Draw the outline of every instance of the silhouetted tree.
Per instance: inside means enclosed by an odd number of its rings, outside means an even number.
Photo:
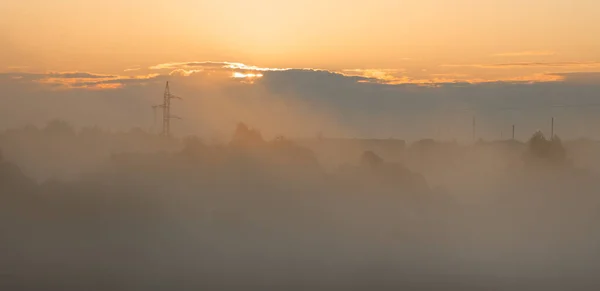
[[[187,156],[197,156],[201,154],[206,148],[206,147],[198,137],[194,136],[192,136],[184,138],[183,143],[183,148],[181,152],[183,154]]]
[[[566,151],[560,138],[555,135],[552,139],[548,140],[542,132],[538,131],[532,135],[528,142],[528,149],[526,153],[525,160],[528,165],[549,166],[563,166],[566,162]]]
[[[4,160],[3,155],[1,150],[0,153],[0,194],[12,194],[31,191],[30,187],[34,185],[33,181],[29,178],[21,171],[19,167],[12,163],[8,161]]]
[[[260,132],[254,129],[250,129],[246,124],[242,123],[238,123],[235,131],[231,141],[231,145],[237,145],[246,146],[259,145],[264,144],[264,140]]]
[[[44,131],[51,134],[60,135],[75,135],[75,130],[70,124],[65,121],[57,119],[56,119],[47,123],[46,128],[45,126]]]
[[[361,166],[365,167],[374,168],[383,164],[383,159],[373,152],[371,151],[365,151],[362,155],[360,161]]]

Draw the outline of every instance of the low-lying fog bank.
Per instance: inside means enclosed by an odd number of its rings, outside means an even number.
[[[57,123],[53,131],[30,128],[6,132],[0,136],[0,229],[0,286],[2,290],[408,290],[596,290],[600,283],[595,277],[600,264],[600,232],[596,226],[600,213],[600,182],[593,167],[584,167],[600,153],[596,142],[563,142],[557,137],[548,139],[537,133],[526,143],[515,141],[481,142],[469,146],[426,140],[411,144],[397,152],[337,147],[339,155],[327,161],[331,147],[315,142],[308,144],[281,138],[265,141],[257,131],[240,124],[229,143],[220,145],[207,144],[197,139],[165,139],[139,131],[116,134],[99,130],[74,132]]]

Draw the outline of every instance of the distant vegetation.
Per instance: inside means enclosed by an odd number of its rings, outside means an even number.
[[[546,139],[542,132],[536,132],[530,139],[528,142],[528,150],[525,157],[527,164],[535,164],[545,166],[563,167],[566,166],[567,158],[566,151],[560,138],[556,135],[549,139]]]
[[[227,144],[207,144],[197,137],[165,138],[139,130],[116,133],[94,128],[74,129],[66,123],[55,120],[43,128],[27,127],[0,133],[0,189],[1,267],[8,290],[50,288],[86,288],[102,281],[111,291],[131,286],[149,291],[157,286],[173,289],[196,288],[218,290],[241,290],[248,286],[266,289],[296,286],[295,276],[302,272],[304,287],[351,286],[358,290],[387,284],[410,289],[413,276],[425,276],[432,285],[443,275],[459,269],[467,273],[502,273],[498,263],[524,273],[538,268],[575,276],[559,262],[566,259],[600,263],[598,244],[590,243],[598,236],[595,217],[600,205],[600,185],[593,171],[582,175],[568,149],[570,143],[536,133],[525,143],[511,140],[464,145],[423,139],[397,151],[395,140],[384,155],[368,147],[335,167],[325,168],[327,139],[302,144],[282,135],[266,141],[259,131],[240,122]],[[355,153],[352,141],[335,141],[340,152]],[[576,141],[577,149],[599,147],[591,141]],[[549,263],[537,253],[551,253],[559,263]],[[392,274],[375,271],[380,266],[387,270],[413,270]],[[459,286],[462,279],[447,280],[443,287]],[[495,258],[474,264],[485,256]],[[240,285],[230,285],[231,277]],[[543,283],[552,286],[550,278]]]

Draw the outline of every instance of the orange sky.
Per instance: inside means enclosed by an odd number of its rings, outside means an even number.
[[[351,74],[368,75],[392,82],[462,80],[548,80],[551,73],[600,71],[600,37],[599,0],[532,0],[528,1],[420,0],[401,1],[395,0],[354,1],[350,0],[292,0],[288,1],[266,0],[245,1],[237,0],[205,1],[181,0],[166,1],[148,0],[143,1],[23,0],[0,2],[0,45],[3,49],[0,59],[0,71],[56,72],[73,71],[113,74],[124,74],[127,68],[147,68],[161,63],[200,61],[228,61],[268,68],[316,68]]]

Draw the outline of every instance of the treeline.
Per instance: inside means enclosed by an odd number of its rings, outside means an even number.
[[[292,260],[302,268],[309,267],[299,261],[316,255],[300,253],[329,251],[334,258],[341,258],[335,242],[343,239],[351,249],[360,248],[365,236],[370,236],[375,244],[386,244],[380,234],[395,231],[399,224],[405,225],[403,232],[413,232],[415,237],[428,228],[430,221],[414,222],[424,227],[409,226],[409,215],[428,212],[428,205],[434,205],[435,198],[422,177],[398,164],[386,163],[373,153],[365,153],[360,164],[345,167],[336,173],[328,173],[320,167],[314,153],[282,137],[266,142],[257,131],[240,124],[228,144],[215,146],[205,144],[194,138],[185,139],[182,150],[170,152],[113,154],[105,165],[69,181],[54,179],[38,182],[28,179],[16,165],[4,159],[0,162],[1,214],[2,240],[10,254],[6,253],[0,266],[8,279],[2,283],[11,288],[50,286],[60,288],[89,287],[99,280],[114,288],[121,289],[131,284],[151,288],[184,286],[177,278],[185,277],[185,283],[195,287],[227,286],[225,279],[214,274],[232,274],[241,266],[258,277],[236,277],[246,284],[260,284],[256,279],[268,273],[277,274],[274,281],[285,282],[281,269]],[[272,256],[270,261],[259,264],[255,255]],[[374,221],[397,221],[391,224],[375,226]],[[324,280],[323,275],[315,274],[313,280]],[[178,263],[186,266],[179,268],[167,268]],[[161,271],[149,278],[153,268]],[[398,211],[402,207],[411,208],[410,212]],[[236,253],[236,257],[227,259],[228,253]]]
[[[596,213],[600,210],[599,185],[594,176],[580,175],[569,162],[568,151],[558,136],[548,139],[538,132],[528,142],[502,141],[465,146],[424,140],[409,146],[402,160],[393,162],[373,151],[366,151],[333,170],[325,170],[320,163],[318,149],[307,149],[284,137],[266,141],[258,131],[240,123],[227,144],[207,144],[198,138],[166,139],[142,132],[117,133],[76,131],[62,123],[53,123],[42,129],[30,129],[2,133],[2,143],[15,145],[14,140],[39,142],[30,148],[21,148],[23,155],[35,148],[42,157],[59,151],[62,159],[76,161],[88,149],[83,140],[94,135],[98,158],[103,161],[67,179],[31,179],[11,155],[20,148],[14,145],[0,160],[0,239],[3,243],[0,286],[9,290],[59,289],[64,290],[156,290],[175,289],[246,290],[250,287],[266,290],[299,290],[307,287],[346,290],[416,288],[461,287],[465,281],[474,282],[483,275],[527,274],[514,280],[542,278],[535,282],[523,282],[524,286],[557,286],[561,278],[572,276],[594,283],[595,267],[600,266]],[[574,273],[564,265],[565,260],[586,265]],[[562,277],[544,277],[540,270],[560,273]],[[477,282],[493,290],[498,281]],[[431,183],[431,179],[448,183]]]
[[[0,147],[6,158],[16,163],[32,178],[41,181],[52,178],[59,179],[72,179],[82,172],[92,171],[99,165],[105,162],[110,154],[126,152],[148,152],[171,151],[180,149],[180,142],[172,139],[164,139],[155,134],[149,133],[139,128],[135,128],[127,132],[112,132],[103,130],[98,127],[84,127],[77,130],[67,122],[60,120],[52,120],[43,127],[39,128],[32,125],[0,132]]]
[[[54,120],[40,128],[32,125],[0,132],[0,148],[8,159],[16,163],[31,178],[42,181],[52,178],[59,179],[74,179],[79,173],[93,171],[100,165],[104,164],[110,155],[122,153],[141,153],[172,152],[182,150],[186,138],[165,138],[138,128],[125,132],[111,132],[95,127],[85,127],[76,129],[65,121]],[[362,152],[369,150],[373,151],[387,161],[400,162],[412,169],[423,174],[429,179],[436,180],[436,172],[445,172],[454,167],[464,165],[464,160],[475,159],[478,154],[485,153],[484,163],[494,163],[488,159],[491,155],[502,156],[502,161],[522,165],[525,161],[523,155],[528,147],[533,147],[535,152],[545,156],[544,142],[537,142],[544,139],[543,134],[537,132],[527,143],[514,140],[494,141],[480,141],[473,145],[462,145],[455,142],[447,142],[425,139],[414,142],[407,147],[387,151],[382,151],[362,145],[359,140],[353,144],[341,144],[327,148],[316,142],[309,145],[300,144],[314,152],[320,164],[330,169],[344,163],[354,163]],[[600,163],[600,143],[589,140],[575,140],[564,143],[557,137],[548,140],[558,142],[565,152],[562,159],[569,162],[574,166],[589,168],[598,171]],[[391,141],[389,146],[391,150],[397,146]],[[528,163],[535,161],[534,154]],[[503,163],[503,167],[510,166]]]

